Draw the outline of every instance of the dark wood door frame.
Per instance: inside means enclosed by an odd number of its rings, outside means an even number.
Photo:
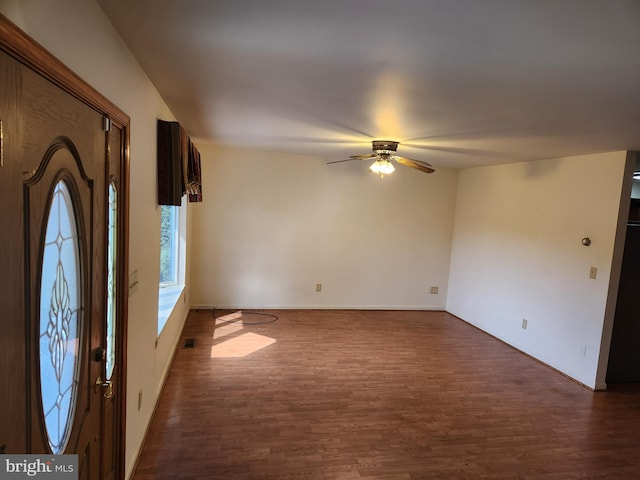
[[[116,346],[117,355],[116,364],[118,365],[116,382],[120,386],[118,398],[115,406],[118,426],[116,433],[116,478],[124,478],[125,473],[126,379],[126,337],[128,318],[128,288],[127,284],[129,247],[129,141],[130,119],[127,115],[6,18],[0,14],[0,49],[74,97],[109,119],[121,136],[119,170],[121,195],[118,210],[122,220],[117,242],[118,256],[117,270],[122,273],[118,278],[117,316],[119,321],[115,330],[122,334],[117,335]],[[110,156],[116,156],[116,152],[111,152]]]

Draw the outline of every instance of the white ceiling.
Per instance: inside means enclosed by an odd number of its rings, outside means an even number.
[[[191,137],[253,148],[322,156],[326,161],[369,152],[371,139],[400,140],[399,154],[444,167],[462,167],[619,150],[640,150],[640,0],[146,0],[97,0]]]

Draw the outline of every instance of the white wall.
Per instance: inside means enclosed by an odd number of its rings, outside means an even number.
[[[625,151],[604,154],[468,169],[460,172],[447,310],[463,319],[593,388],[603,387],[604,378],[595,379],[600,357],[600,344],[605,324],[605,314],[626,158]],[[582,237],[590,237],[592,245],[585,248],[581,243]],[[592,265],[598,269],[596,279],[588,278]],[[522,319],[528,320],[527,330],[522,328]]]
[[[193,207],[193,256],[198,259],[192,266],[192,305],[197,306],[260,308],[330,308],[441,309],[445,307],[457,179],[457,171],[446,169],[427,174],[399,165],[395,173],[382,179],[369,172],[367,162],[355,162],[325,165],[326,159],[231,148],[199,142],[203,160],[203,203]],[[425,288],[438,285],[439,295],[426,294]],[[322,293],[315,292],[316,283],[322,283]]]
[[[131,117],[130,155],[131,163],[130,256],[130,271],[138,270],[139,289],[129,298],[129,318],[128,341],[126,470],[130,473],[148,423],[176,342],[187,312],[187,305],[181,301],[155,346],[158,298],[160,213],[156,203],[156,118],[174,119],[170,111],[95,2],[83,0],[0,0],[0,11]],[[141,411],[137,409],[138,393],[143,390],[143,405]]]

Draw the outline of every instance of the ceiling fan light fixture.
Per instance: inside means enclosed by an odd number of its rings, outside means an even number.
[[[388,158],[382,158],[378,157],[370,167],[370,171],[377,174],[382,178],[386,175],[393,173],[395,169],[393,165]]]
[[[382,140],[372,140],[373,154],[352,155],[347,159],[327,162],[327,164],[339,163],[356,160],[365,160],[363,161],[375,160],[370,167],[370,171],[377,174],[382,178],[386,175],[393,173],[395,170],[391,160],[400,164],[420,171],[426,173],[432,173],[435,171],[429,163],[396,155],[396,151],[399,143],[394,141]]]

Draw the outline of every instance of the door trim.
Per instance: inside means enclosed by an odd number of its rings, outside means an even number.
[[[118,427],[115,433],[116,478],[124,478],[125,474],[126,403],[127,338],[128,312],[128,287],[127,282],[129,250],[129,172],[130,168],[129,151],[130,117],[86,82],[34,40],[0,13],[0,49],[41,76],[101,114],[109,118],[113,124],[122,130],[122,145],[120,169],[120,179],[122,224],[117,246],[119,252],[117,268],[121,273],[118,278],[117,315],[119,322],[116,327],[117,336],[116,340],[117,362],[119,366],[116,379],[119,389],[116,414]],[[109,178],[107,178],[103,188],[107,188]]]
[[[0,48],[21,63],[35,71],[71,95],[77,98],[95,110],[107,116],[120,127],[130,124],[130,117],[91,86],[24,32],[0,13]]]

